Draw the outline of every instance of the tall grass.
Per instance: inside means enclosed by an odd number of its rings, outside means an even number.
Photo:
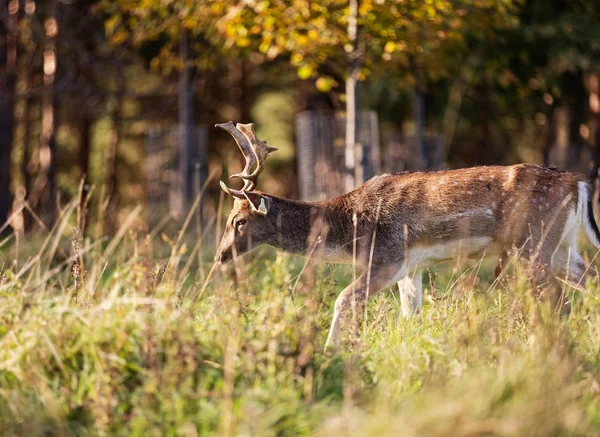
[[[600,436],[600,287],[591,282],[585,291],[568,290],[574,306],[569,319],[559,319],[532,298],[529,282],[517,269],[511,269],[502,281],[495,283],[487,266],[450,265],[446,270],[429,272],[438,278],[429,288],[423,313],[409,320],[402,319],[396,289],[372,298],[359,335],[349,341],[345,350],[330,356],[322,353],[336,294],[352,279],[352,268],[337,267],[267,251],[246,257],[235,269],[211,269],[209,234],[198,244],[198,230],[144,232],[139,224],[139,210],[134,210],[112,238],[96,233],[84,238],[74,225],[78,207],[74,203],[65,208],[55,227],[18,242],[12,237],[0,244],[0,425],[2,435],[237,435],[260,436],[310,435],[327,436]]]

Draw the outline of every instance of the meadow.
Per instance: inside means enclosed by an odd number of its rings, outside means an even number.
[[[169,219],[153,230],[144,228],[140,209],[134,209],[111,237],[91,226],[84,237],[74,225],[82,220],[75,201],[64,208],[54,227],[19,239],[13,234],[0,240],[0,434],[10,436],[123,435],[152,436],[378,436],[600,436],[600,287],[594,280],[579,289],[565,287],[572,302],[572,316],[562,320],[532,297],[531,287],[518,262],[511,263],[499,280],[494,280],[492,261],[457,262],[427,271],[424,312],[408,320],[402,319],[397,289],[389,289],[371,300],[357,333],[346,341],[344,349],[331,355],[322,352],[336,295],[352,278],[352,266],[326,266],[317,260],[280,254],[268,249],[255,251],[235,266],[214,269],[211,259],[219,224],[202,232],[193,213],[179,229],[169,229]]]

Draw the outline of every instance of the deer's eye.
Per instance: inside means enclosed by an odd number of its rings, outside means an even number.
[[[238,228],[238,231],[240,227],[246,223],[246,220],[244,219],[240,219],[236,221],[235,226],[237,230]]]

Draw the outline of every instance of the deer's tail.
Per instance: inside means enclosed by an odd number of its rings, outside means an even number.
[[[593,245],[598,249],[600,249],[600,231],[595,220],[593,210],[593,195],[592,186],[588,183],[581,181],[578,184],[578,205],[577,207],[578,211],[581,215],[581,219],[586,235]]]

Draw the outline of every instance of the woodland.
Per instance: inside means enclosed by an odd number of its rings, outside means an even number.
[[[351,190],[376,173],[431,170],[529,162],[576,173],[597,187],[600,162],[600,1],[589,0],[0,0],[0,436],[354,436],[529,437],[600,436],[600,286],[594,274],[586,284],[560,283],[571,305],[571,316],[562,318],[535,297],[525,267],[516,256],[496,275],[497,259],[455,260],[423,271],[423,311],[411,319],[402,318],[398,288],[391,288],[370,299],[360,323],[340,351],[323,352],[337,294],[356,276],[353,265],[333,265],[263,247],[224,267],[213,262],[231,203],[218,184],[240,170],[244,162],[231,137],[213,125],[230,121],[255,124],[257,135],[279,150],[269,156],[258,189],[290,199],[317,199]],[[597,267],[597,253],[582,239],[583,259]]]
[[[145,172],[147,132],[156,126],[178,130],[177,143],[194,147],[194,127],[207,126],[207,144],[201,155],[201,181],[231,165],[239,165],[238,159],[212,125],[228,120],[256,123],[258,132],[282,150],[270,167],[268,186],[276,194],[297,197],[294,116],[303,111],[330,111],[348,115],[343,136],[347,149],[355,143],[357,114],[364,110],[376,111],[379,123],[382,170],[390,171],[533,162],[596,177],[600,135],[598,86],[598,5],[593,1],[372,1],[170,1],[4,0],[2,5],[0,134],[0,222],[5,223],[13,210],[18,213],[12,223],[20,233],[35,226],[32,213],[50,222],[56,217],[57,198],[69,199],[78,194],[80,183],[94,188],[93,197],[108,202],[105,224],[114,229],[119,215],[148,194]],[[424,151],[427,135],[438,137],[442,149],[436,163]],[[213,204],[218,192],[217,176],[209,180],[205,202]],[[347,190],[363,182],[350,180]]]

